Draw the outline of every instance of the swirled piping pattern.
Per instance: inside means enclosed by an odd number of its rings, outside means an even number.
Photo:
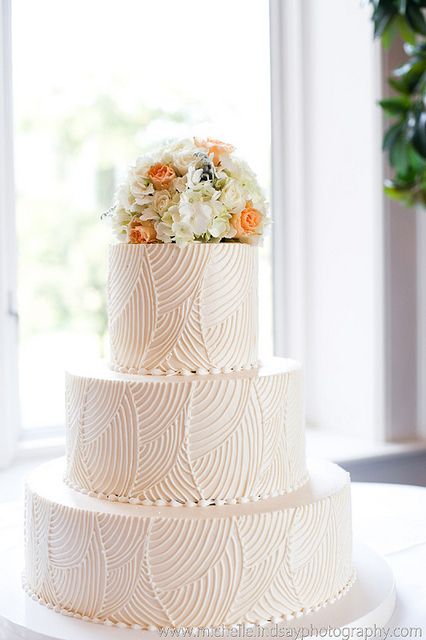
[[[225,375],[212,377],[196,377],[178,382],[165,379],[157,380],[147,377],[131,380],[114,379],[114,373],[105,378],[66,374],[66,395],[67,470],[64,479],[69,485],[101,498],[147,504],[169,502],[176,504],[191,502],[201,505],[282,494],[295,490],[306,480],[303,414],[302,377],[299,365],[285,364],[273,374],[260,373],[254,376]]]
[[[127,623],[119,621],[114,622],[108,618],[102,619],[95,617],[90,617],[64,608],[58,605],[53,605],[42,598],[32,591],[24,576],[22,583],[25,591],[30,598],[49,609],[66,616],[97,624],[103,624],[106,626],[115,626],[119,628],[127,628],[137,630],[159,631],[160,627],[152,624],[148,625],[133,623]],[[352,587],[357,578],[355,569],[346,584],[337,593],[324,601],[312,607],[299,609],[290,613],[276,616],[269,616],[267,620],[258,620],[256,624],[267,626],[270,622],[277,624],[286,621],[291,621],[297,618],[311,614],[321,609],[333,604],[344,596]],[[235,625],[222,625],[226,628],[234,629]],[[247,625],[248,629],[252,623],[248,623]],[[213,634],[214,627],[210,627]]]
[[[110,246],[108,293],[108,308],[112,366],[115,370],[158,374],[170,372],[196,372],[250,368],[257,363],[257,251],[255,247],[236,243],[197,244],[182,248],[172,244],[135,245],[121,244]]]
[[[345,591],[352,578],[351,545],[350,491],[348,482],[330,495],[318,501],[293,507],[255,512],[239,507],[210,507],[222,510],[222,516],[190,517],[163,517],[150,507],[128,507],[129,516],[110,506],[108,510],[76,508],[41,495],[27,487],[26,500],[26,587],[40,602],[70,615],[121,626],[136,626],[140,628],[232,625],[243,622],[253,623],[290,618],[297,612],[308,612],[333,600]]]

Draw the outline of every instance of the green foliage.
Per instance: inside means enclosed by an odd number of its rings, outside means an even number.
[[[426,7],[426,0],[369,0],[373,7],[373,13],[372,18],[374,25],[374,38],[381,38],[384,45],[389,46],[394,36],[399,33],[404,41],[414,43],[416,34],[426,35],[426,21],[421,10]]]
[[[384,47],[388,47],[397,33],[403,40],[407,60],[402,66],[393,70],[388,82],[395,95],[378,102],[385,114],[391,121],[390,125],[384,136],[383,149],[388,155],[389,164],[395,172],[391,179],[385,182],[385,193],[390,197],[398,200],[408,206],[419,204],[426,207],[426,22],[423,10],[426,6],[426,0],[369,0],[373,7],[374,37],[380,38]]]

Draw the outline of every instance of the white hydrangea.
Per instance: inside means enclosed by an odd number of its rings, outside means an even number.
[[[114,236],[117,240],[122,242],[127,240],[127,229],[133,218],[132,214],[127,210],[121,207],[116,209],[115,213],[112,219],[112,228]]]
[[[194,191],[188,190],[181,195],[180,201],[178,209],[180,220],[184,221],[193,231],[194,236],[200,237],[210,232],[216,216],[222,214],[223,205],[218,201],[219,192],[217,192],[209,198],[205,198],[202,191]]]
[[[154,224],[156,231],[158,240],[164,243],[169,243],[173,242],[173,235],[172,224],[167,223],[162,220],[155,223]]]

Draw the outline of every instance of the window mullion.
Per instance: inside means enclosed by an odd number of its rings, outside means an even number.
[[[298,0],[270,0],[271,94],[272,116],[272,211],[274,219],[273,241],[274,245],[274,332],[276,355],[292,357],[305,361],[306,343],[305,319],[306,315],[305,260],[304,153],[304,66],[303,43],[304,16],[302,3]]]

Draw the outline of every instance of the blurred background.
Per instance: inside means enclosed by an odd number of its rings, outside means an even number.
[[[4,441],[0,466],[64,452],[64,371],[67,366],[107,354],[107,322],[105,304],[106,252],[111,230],[100,221],[128,164],[160,139],[205,134],[232,142],[258,175],[270,201],[275,226],[261,251],[260,286],[260,333],[262,358],[280,354],[304,361],[308,450],[344,463],[356,479],[426,484],[426,213],[391,203],[383,197],[382,120],[376,101],[382,97],[390,58],[400,55],[395,48],[384,53],[373,39],[370,8],[355,0],[217,0],[207,5],[196,0],[149,2],[139,0],[103,1],[2,0],[3,55],[1,121],[4,134],[0,160],[3,189],[0,211],[2,317],[1,321],[0,408]]]
[[[59,427],[63,422],[63,371],[65,363],[80,362],[91,357],[105,356],[107,323],[105,303],[106,245],[112,239],[110,227],[100,222],[100,214],[112,205],[114,193],[127,168],[137,157],[163,138],[184,137],[207,131],[233,142],[258,174],[262,184],[270,192],[269,16],[267,3],[222,2],[211,14],[207,26],[196,0],[186,2],[184,19],[182,4],[170,1],[149,5],[138,0],[128,0],[124,3],[80,0],[68,4],[42,0],[41,5],[21,0],[12,3],[13,70],[15,137],[16,208],[18,241],[18,302],[20,318],[20,383],[22,427],[25,431]],[[272,353],[271,247],[262,253],[263,347]],[[233,43],[226,55],[218,53],[219,41]],[[254,88],[255,99],[249,97]]]

